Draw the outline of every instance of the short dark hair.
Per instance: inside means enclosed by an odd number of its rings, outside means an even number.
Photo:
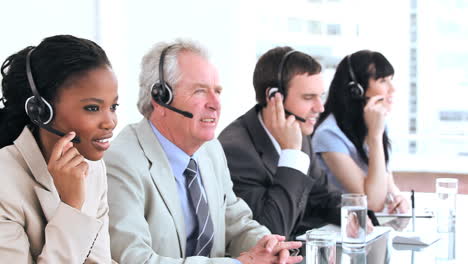
[[[279,82],[278,77],[279,67],[284,55],[293,49],[287,46],[285,47],[278,47],[271,49],[261,56],[256,64],[253,76],[253,85],[255,89],[257,103],[265,107],[267,101],[266,94],[266,89],[273,87],[277,87]],[[320,73],[322,69],[319,62],[309,55],[302,52],[297,52],[290,54],[283,68],[282,77],[284,83],[281,84],[285,91],[285,98],[287,95],[290,82],[294,76],[304,74],[312,75]]]
[[[31,71],[39,93],[43,98],[52,104],[57,100],[58,90],[67,83],[66,82],[83,75],[92,70],[106,65],[110,67],[110,63],[104,50],[93,41],[68,35],[59,35],[46,38],[36,47],[29,46],[6,58],[1,67],[2,83],[2,100],[4,107],[0,109],[0,148],[12,144],[15,139],[19,136],[25,125],[33,125],[25,111],[25,101],[33,95],[27,79],[26,70],[26,58],[28,53],[32,50],[30,55]]]

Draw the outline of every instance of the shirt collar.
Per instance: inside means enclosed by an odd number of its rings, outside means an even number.
[[[281,148],[279,144],[266,127],[262,119],[262,115],[261,110],[260,110],[257,115],[258,119],[259,119],[260,123],[266,132],[271,141],[275,148],[279,155],[281,152]]]
[[[193,158],[198,164],[198,155],[196,151],[192,156],[190,156],[163,135],[161,133],[152,123],[152,122],[148,120],[153,131],[162,146],[165,153],[173,170],[174,176],[182,175],[188,164],[189,164],[190,158]]]

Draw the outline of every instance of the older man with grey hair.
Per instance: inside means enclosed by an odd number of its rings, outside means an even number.
[[[270,234],[269,230],[253,220],[251,211],[245,202],[234,195],[225,156],[220,144],[214,137],[221,109],[219,98],[222,89],[220,85],[216,68],[211,64],[203,48],[190,41],[178,40],[170,44],[158,43],[143,57],[140,78],[140,91],[138,107],[145,118],[138,123],[127,126],[115,139],[105,158],[108,169],[111,247],[112,257],[122,263],[260,263],[298,263],[302,258],[290,256],[288,250],[300,247],[301,242],[285,242],[284,237]]]

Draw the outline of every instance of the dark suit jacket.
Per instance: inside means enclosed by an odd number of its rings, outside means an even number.
[[[340,224],[339,206],[340,202],[340,193],[329,190],[327,178],[320,168],[316,158],[311,149],[310,137],[304,137],[302,150],[310,156],[310,167],[307,175],[295,169],[284,167],[277,167],[279,156],[265,130],[258,119],[259,106],[256,106],[240,117],[223,130],[219,137],[227,158],[235,193],[246,201],[252,209],[255,219],[270,229],[272,233],[281,234],[293,239],[307,230],[328,223]]]

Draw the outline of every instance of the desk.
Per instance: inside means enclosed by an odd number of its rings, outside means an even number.
[[[341,244],[337,244],[337,263],[356,264],[366,263],[369,264],[404,264],[461,263],[468,263],[468,248],[466,245],[468,242],[468,211],[465,207],[468,203],[468,195],[457,195],[457,213],[456,224],[453,232],[443,233],[439,233],[441,239],[429,246],[425,247],[392,244],[393,232],[387,233],[368,244],[362,252],[352,253],[347,253],[341,250]],[[433,208],[434,203],[436,197],[434,193],[415,193],[416,206],[423,208]],[[415,226],[417,232],[423,232],[426,230],[429,232],[436,232],[436,219],[435,218],[417,218]],[[411,220],[404,230],[411,230]],[[400,221],[401,219],[392,219],[392,221]],[[378,219],[380,220],[389,220],[388,219]],[[303,263],[307,263],[304,259]]]

